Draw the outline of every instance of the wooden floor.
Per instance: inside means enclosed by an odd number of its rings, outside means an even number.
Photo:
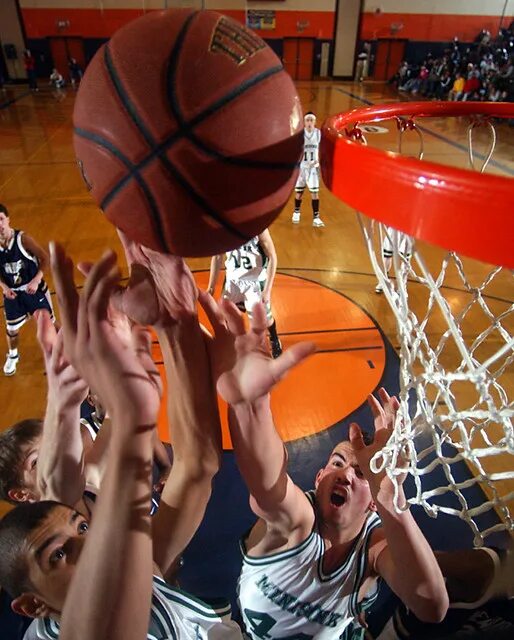
[[[59,97],[48,91],[29,95],[23,87],[7,91],[12,104],[0,110],[0,201],[9,208],[13,226],[23,229],[43,244],[54,238],[62,243],[76,261],[97,259],[106,247],[120,248],[114,231],[90,199],[75,163],[72,145],[72,114],[74,102],[73,91]],[[321,215],[326,224],[324,229],[312,228],[308,194],[302,209],[301,225],[291,225],[292,199],[271,228],[278,255],[279,269],[282,273],[303,276],[344,293],[373,317],[393,344],[397,346],[394,318],[385,299],[373,292],[376,283],[354,211],[334,197],[323,187],[321,191]],[[43,415],[46,397],[42,360],[35,339],[34,327],[28,326],[22,330],[20,347],[21,357],[17,375],[11,378],[0,378],[1,430],[19,419]],[[321,123],[326,116],[370,103],[395,102],[401,98],[389,88],[377,83],[344,83],[313,82],[299,84],[298,89],[305,110],[315,111]],[[465,123],[456,119],[430,119],[425,125],[429,130],[425,138],[425,158],[454,166],[466,166],[467,158],[460,145],[465,145]],[[492,173],[514,176],[514,128],[501,124],[498,128],[499,138]],[[384,123],[387,133],[368,135],[368,141],[376,146],[396,150],[396,128],[393,122]],[[498,299],[495,303],[501,308],[514,298],[512,280],[506,277],[498,280],[492,293]],[[456,274],[452,274],[448,283],[452,287],[455,304],[467,296]],[[208,268],[208,259],[190,260],[193,269]],[[505,375],[511,398],[514,386],[512,369]],[[415,142],[406,146],[407,153],[415,154]],[[502,467],[512,468],[511,455]],[[487,195],[484,193],[484,215],[487,215]],[[471,268],[480,273],[481,264]]]

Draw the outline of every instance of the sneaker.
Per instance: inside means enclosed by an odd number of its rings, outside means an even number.
[[[317,216],[313,218],[312,226],[315,227],[324,227],[325,225],[324,223],[319,216]]]
[[[375,290],[376,293],[379,294],[383,293],[383,287],[380,283],[376,285]]]
[[[298,211],[294,211],[292,218],[292,223],[294,224],[298,224],[300,221],[300,212]]]
[[[8,354],[4,366],[3,371],[6,376],[13,376],[16,372],[17,366],[19,359],[19,355],[13,356]]]
[[[273,360],[274,359],[278,358],[282,353],[282,346],[280,340],[270,340],[271,350]]]

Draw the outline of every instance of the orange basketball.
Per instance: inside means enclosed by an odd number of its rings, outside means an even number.
[[[265,229],[280,212],[292,190],[303,145],[303,123],[301,105],[292,81],[271,49],[257,35],[239,23],[216,12],[174,9],[149,13],[119,30],[94,56],[81,83],[74,111],[74,144],[79,166],[89,190],[110,221],[133,239],[151,248],[184,256],[206,256],[235,248]]]

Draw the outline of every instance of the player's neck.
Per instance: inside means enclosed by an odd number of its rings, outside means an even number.
[[[362,522],[353,522],[347,525],[342,525],[321,520],[319,523],[319,533],[323,538],[327,548],[332,548],[339,549],[340,553],[344,555],[345,547],[349,549],[360,532],[364,523]]]
[[[9,232],[8,230],[5,235],[0,235],[0,245],[4,247],[8,245],[12,238],[14,234],[14,230],[9,228]]]

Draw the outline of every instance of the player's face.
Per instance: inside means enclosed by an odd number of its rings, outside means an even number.
[[[304,119],[304,126],[308,131],[312,131],[315,127],[316,123],[316,119],[315,116],[310,115],[306,115]]]
[[[66,595],[76,568],[84,543],[88,528],[88,521],[78,512],[64,505],[60,505],[55,507],[37,529],[33,530],[27,540],[26,560],[29,568],[29,579],[34,589],[35,594],[49,607],[57,612],[61,612],[64,604]]]
[[[25,493],[25,500],[29,502],[35,502],[40,500],[41,496],[37,482],[37,468],[40,446],[41,436],[38,436],[24,447],[22,457],[22,463],[20,472],[21,488]]]
[[[316,500],[322,519],[328,524],[334,525],[338,528],[353,527],[363,520],[372,504],[372,498],[369,485],[358,465],[350,442],[342,442],[335,447],[331,454],[327,464],[318,474],[316,481]]]
[[[0,238],[7,238],[10,236],[11,230],[10,224],[9,217],[4,214],[6,213],[0,212]]]

